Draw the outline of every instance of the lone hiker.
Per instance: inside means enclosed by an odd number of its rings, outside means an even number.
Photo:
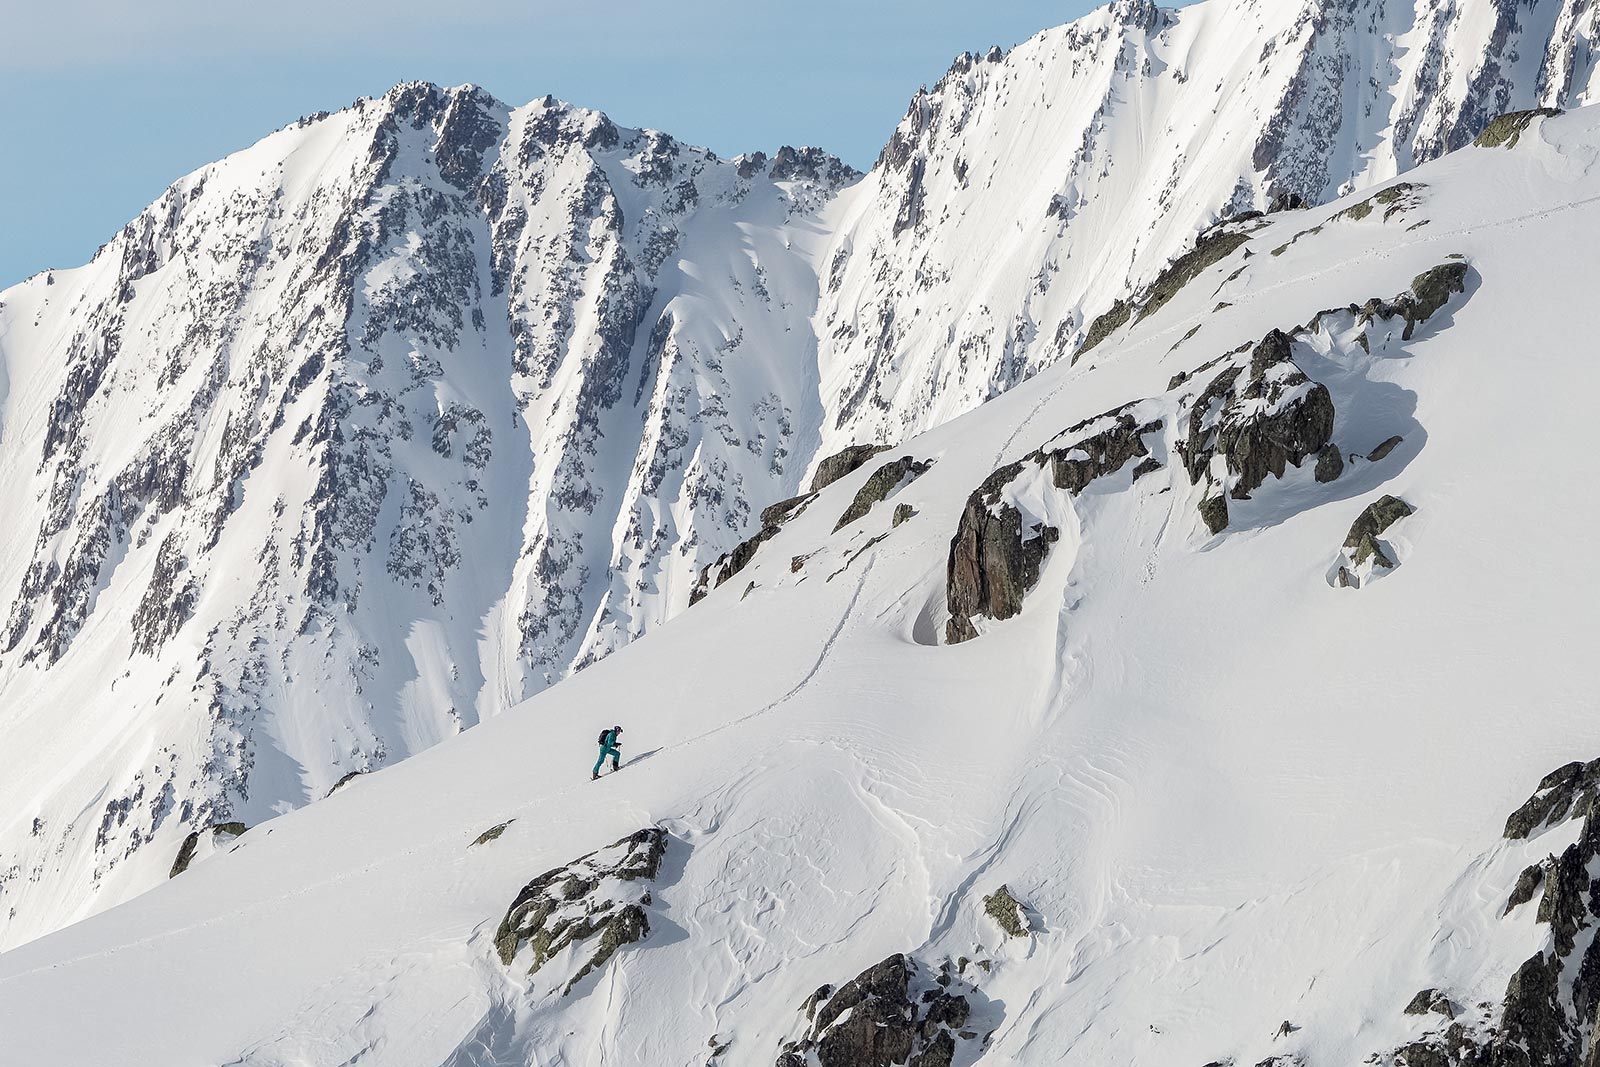
[[[592,780],[599,778],[601,768],[608,754],[612,760],[611,765],[613,772],[619,770],[620,744],[620,736],[623,731],[622,726],[618,725],[601,732],[598,740],[600,751],[592,773]]]

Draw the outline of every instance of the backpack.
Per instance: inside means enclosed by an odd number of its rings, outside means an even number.
[[[603,747],[607,746],[609,740],[612,734],[612,730],[608,729],[601,730],[598,740],[598,744]]]

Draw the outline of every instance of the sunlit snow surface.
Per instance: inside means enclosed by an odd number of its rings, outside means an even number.
[[[0,297],[0,597],[0,948],[21,944],[160,884],[184,835],[218,821],[261,822],[323,798],[345,775],[385,768],[510,708],[683,612],[702,569],[758,530],[762,506],[801,492],[820,458],[856,442],[898,445],[1071,358],[1094,319],[1154,277],[1216,219],[1293,193],[1314,202],[1379,182],[1471,139],[1499,111],[1591,100],[1600,9],[1577,0],[1470,0],[1457,4],[1211,0],[1171,12],[1141,0],[1122,0],[1012,49],[962,57],[912,103],[871,174],[859,178],[817,149],[727,158],[547,97],[512,109],[477,88],[414,84],[296,124],[180,180],[82,267],[39,275]],[[1320,370],[1345,381],[1347,432],[1406,433],[1396,464],[1424,447],[1408,392],[1351,358],[1348,336]],[[1247,528],[1303,510],[1298,484],[1237,514]],[[1059,558],[1074,554],[1076,522],[1064,523]],[[1212,302],[1261,283],[1243,275]],[[1337,575],[1336,543],[1318,566]]]
[[[1463,1004],[1499,1000],[1510,972],[1546,935],[1527,908],[1499,917],[1516,873],[1568,832],[1508,844],[1503,819],[1554,766],[1600,754],[1593,592],[1599,582],[1590,411],[1600,376],[1588,322],[1600,225],[1600,113],[1588,109],[1533,125],[1514,150],[1469,148],[1418,170],[1422,202],[1395,218],[1330,219],[1351,201],[1277,216],[1155,315],[901,449],[936,465],[897,493],[918,515],[891,531],[888,503],[835,534],[832,525],[874,465],[847,476],[760,550],[753,564],[683,617],[515,710],[260,828],[155,892],[0,957],[5,1058],[17,1062],[699,1064],[713,1035],[733,1040],[726,1062],[767,1065],[798,1028],[803,999],[893,952],[996,959],[981,988],[1002,1016],[984,1063],[1181,1064],[1299,1054],[1312,1066],[1356,1063],[1420,1032],[1426,1021],[1400,1012],[1419,987],[1444,986]],[[1220,536],[1207,536],[1182,466],[1097,482],[1081,496],[1031,490],[1063,531],[1022,614],[959,646],[943,646],[945,557],[966,495],[990,472],[1097,412],[1165,393],[1171,375],[1330,308],[1393,295],[1454,253],[1471,263],[1467,291],[1380,359],[1342,360],[1329,339],[1296,345],[1296,359],[1334,394],[1340,447],[1361,454],[1396,432],[1405,445],[1322,486],[1304,469],[1264,485]],[[505,908],[528,879],[657,821],[673,835],[646,937],[561,999],[499,964],[491,939]],[[1401,566],[1378,583],[1338,590],[1326,574],[1357,512],[1383,492],[1417,507],[1388,537]],[[1004,945],[979,901],[1003,881],[1037,912],[1036,935]],[[596,729],[625,723],[628,764],[619,776],[588,781]],[[468,848],[481,831],[513,817],[500,839]]]

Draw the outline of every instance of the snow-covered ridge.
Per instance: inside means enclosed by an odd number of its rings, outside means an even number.
[[[15,945],[159,882],[186,836],[222,822],[259,822],[325,795],[337,782],[420,751],[590,665],[686,608],[702,572],[761,532],[763,508],[798,494],[821,459],[848,445],[896,444],[1004,392],[1082,348],[1092,322],[1153,281],[1217,217],[1377,182],[1469,139],[1488,117],[1511,108],[1583,103],[1593,91],[1597,9],[1578,0],[1282,4],[1212,0],[1176,11],[1125,0],[1006,52],[963,57],[913,104],[865,179],[815,148],[728,159],[549,98],[510,109],[480,90],[415,84],[297,124],[180,181],[80,269],[46,273],[0,295],[0,487],[14,512],[0,532],[0,849],[0,946]]]

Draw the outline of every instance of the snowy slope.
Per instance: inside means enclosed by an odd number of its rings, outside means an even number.
[[[1489,117],[1511,108],[1589,100],[1598,9],[1582,0],[1395,4],[1356,0],[1288,4],[1211,0],[1174,12],[1124,1],[1005,53],[961,57],[935,88],[919,93],[872,173],[862,180],[816,149],[727,159],[547,98],[512,110],[477,89],[411,85],[286,130],[180,181],[81,269],[46,273],[0,295],[0,488],[13,509],[0,552],[0,739],[0,946],[16,945],[161,882],[186,835],[231,820],[251,825],[324,796],[340,780],[422,751],[609,654],[689,605],[699,574],[762,528],[761,508],[801,491],[820,459],[851,443],[896,443],[962,413],[1076,352],[1094,322],[1150,282],[1217,217],[1294,193],[1312,202],[1381,180],[1470,139]]]
[[[254,831],[154,892],[0,957],[6,1055],[18,1062],[488,1064],[771,1064],[808,1031],[807,998],[899,952],[928,985],[948,956],[969,1015],[947,1063],[1352,1065],[1447,1027],[1444,1016],[1402,1011],[1420,989],[1440,988],[1468,1038],[1489,1040],[1518,965],[1587,954],[1593,919],[1551,927],[1559,883],[1552,867],[1541,903],[1503,911],[1524,867],[1569,847],[1583,875],[1577,821],[1530,819],[1521,838],[1501,829],[1547,771],[1600,750],[1594,710],[1597,565],[1589,410],[1600,376],[1586,317],[1600,224],[1600,108],[1529,121],[1509,146],[1461,149],[1379,192],[1238,225],[1248,240],[1075,365],[1064,363],[882,457],[933,461],[854,521],[834,527],[881,462],[828,487],[759,547],[751,563],[684,616],[516,709]],[[1057,531],[1014,617],[977,619],[978,639],[946,643],[952,540],[985,483],[1001,494],[984,515],[1015,507]],[[570,985],[606,934],[568,944],[545,962],[501,920],[529,882],[601,917],[644,915],[649,931]],[[1323,452],[1255,479],[1239,441],[1313,405],[1319,388],[1331,404],[1338,477],[1317,478]],[[1341,547],[1354,520],[1386,493],[1415,508],[1377,537],[1394,566],[1355,565]],[[1132,458],[1107,471],[1092,436],[1131,401],[1153,469],[1134,479]],[[585,777],[597,727],[623,720],[630,766],[596,784]],[[981,903],[1003,883],[1026,905],[1030,931],[1009,940]],[[1028,457],[1041,448],[1095,476],[1059,490]],[[573,862],[654,824],[669,836],[652,864],[646,837]],[[1209,533],[1201,506],[1224,492],[1228,525]],[[1436,292],[1419,280],[1441,266],[1462,283]],[[1257,358],[1279,330],[1287,361]]]
[[[807,323],[815,302],[803,223],[851,172],[811,149],[729,160],[549,99],[511,112],[478,90],[408,85],[334,115],[315,117],[182,180],[81,269],[44,274],[4,293],[0,348],[7,388],[0,423],[0,485],[15,511],[1,531],[0,580],[12,603],[1,641],[0,883],[7,917],[0,944],[16,943],[163,877],[185,832],[217,821],[258,821],[324,794],[345,774],[386,765],[497,712],[635,635],[681,602],[705,557],[732,545],[772,487],[798,484],[814,433],[815,359]]]

